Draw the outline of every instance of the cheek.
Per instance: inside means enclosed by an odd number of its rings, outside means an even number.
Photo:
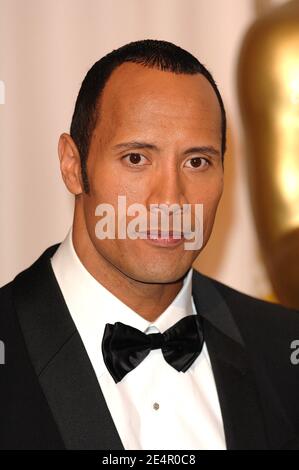
[[[127,205],[138,202],[142,204],[144,197],[145,185],[141,178],[136,175],[131,179],[126,172],[122,171],[117,165],[109,167],[109,169],[106,165],[98,171],[91,177],[91,194],[98,203],[111,203],[117,211],[118,200],[118,196],[126,196]]]
[[[99,197],[105,197],[118,191],[118,189],[122,184],[118,168],[115,161],[104,154],[101,154],[100,149],[97,155],[90,155],[88,162],[88,174],[90,185],[91,193]]]
[[[222,192],[222,184],[221,186],[217,186],[213,191],[207,192],[205,199],[204,208],[206,211],[207,215],[209,215],[214,216],[221,198]]]
[[[221,176],[212,178],[202,179],[202,181],[197,182],[196,186],[193,189],[192,194],[189,198],[189,201],[195,201],[198,203],[203,203],[204,209],[208,212],[212,211],[215,206],[217,207],[221,197],[223,189],[223,177]]]
[[[207,195],[207,203],[211,209],[211,211],[214,207],[215,211],[217,207],[221,198],[223,189],[223,183],[222,178],[213,189],[214,190],[209,191]]]
[[[197,200],[203,204],[203,227],[205,234],[206,232],[210,233],[213,225],[217,209],[222,195],[223,187],[222,179],[215,185],[207,185],[204,189],[203,187],[202,196]]]

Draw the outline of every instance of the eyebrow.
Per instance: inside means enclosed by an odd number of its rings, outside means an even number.
[[[127,142],[120,143],[112,147],[113,150],[124,150],[132,148],[139,149],[147,149],[151,150],[160,151],[159,147],[153,144],[147,142],[137,141],[131,141]],[[221,152],[212,146],[209,145],[205,146],[195,146],[187,149],[183,152],[185,156],[191,153],[196,153],[208,154],[215,157],[221,157]]]

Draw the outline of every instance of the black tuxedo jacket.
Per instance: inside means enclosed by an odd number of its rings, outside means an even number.
[[[50,259],[60,244],[48,248],[32,266],[22,272],[11,282],[0,289],[0,338],[5,346],[5,363],[0,366],[0,449],[124,449],[83,344],[69,312],[51,266]],[[197,311],[203,318],[204,333],[218,393],[224,426],[227,449],[299,449],[299,366],[291,363],[291,344],[294,339],[299,339],[299,312],[252,298],[195,271],[193,281],[193,296]]]

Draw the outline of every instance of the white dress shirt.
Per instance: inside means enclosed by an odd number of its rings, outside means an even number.
[[[183,286],[173,301],[163,313],[152,323],[148,321],[131,309],[96,280],[83,265],[75,251],[72,241],[72,227],[51,259],[52,267],[68,308],[85,347],[120,438],[126,450],[185,450],[208,449],[226,449],[222,418],[215,384],[207,349],[205,343],[201,353],[186,372],[178,372],[165,361],[161,349],[152,350],[142,362],[119,382],[115,383],[103,360],[101,345],[105,324],[119,321],[147,333],[163,332],[187,315],[197,314],[192,296],[192,267],[185,278]]]

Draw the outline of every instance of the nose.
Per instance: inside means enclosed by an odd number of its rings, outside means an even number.
[[[159,172],[153,175],[152,185],[149,191],[147,201],[147,207],[149,211],[153,211],[157,205],[171,206],[175,205],[174,207],[173,214],[178,211],[183,211],[183,205],[188,203],[185,192],[185,186],[181,172],[177,165],[169,164],[161,168]]]

